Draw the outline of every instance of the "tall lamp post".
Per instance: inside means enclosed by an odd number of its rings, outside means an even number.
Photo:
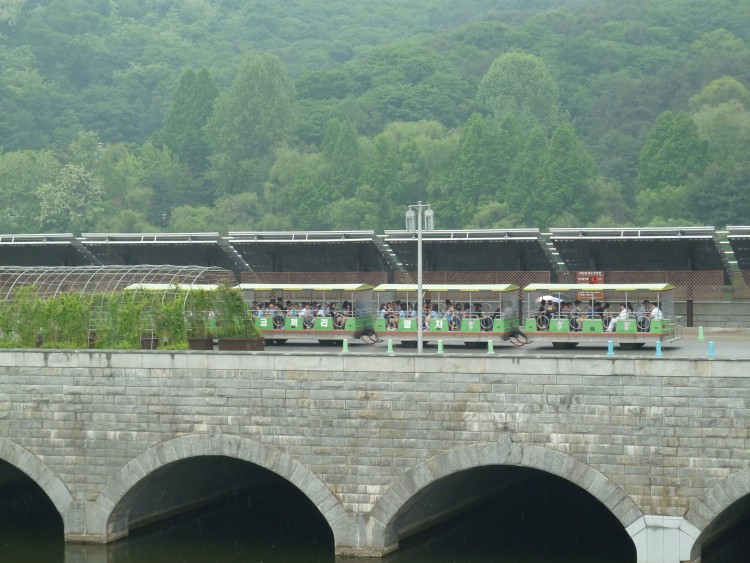
[[[418,325],[417,330],[417,353],[421,355],[423,352],[423,293],[422,289],[423,281],[422,236],[423,228],[422,218],[424,214],[424,230],[430,231],[434,230],[434,212],[430,206],[419,201],[416,205],[409,205],[405,215],[406,219],[406,230],[413,232],[416,230],[418,247],[417,256],[417,264],[418,268],[417,273],[417,321]]]

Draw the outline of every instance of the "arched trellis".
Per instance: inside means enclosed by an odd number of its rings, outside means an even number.
[[[53,297],[65,292],[78,292],[83,295],[123,290],[130,285],[137,284],[189,285],[200,284],[235,284],[234,274],[229,270],[214,267],[155,265],[116,266],[50,267],[0,267],[0,296],[6,300],[12,300],[15,291],[22,287],[32,286],[36,295],[40,297]]]
[[[235,285],[232,271],[216,267],[140,265],[136,266],[37,267],[33,268],[15,267],[0,268],[0,343],[1,347],[78,347],[134,348],[150,340],[150,349],[160,342],[179,348],[187,345],[188,321],[203,327],[204,321],[186,310],[187,295],[195,289],[216,288]],[[217,293],[221,298],[227,294]]]

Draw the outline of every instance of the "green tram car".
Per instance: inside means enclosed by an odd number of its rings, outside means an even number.
[[[245,300],[251,308],[256,326],[269,344],[282,344],[289,340],[313,339],[323,344],[336,345],[347,339],[361,339],[366,342],[374,341],[374,324],[372,286],[364,284],[287,284],[243,283],[238,286],[243,292]],[[275,304],[272,311],[270,304]]]
[[[483,285],[462,284],[423,284],[423,341],[461,342],[470,347],[486,346],[488,341],[512,338],[518,334],[519,318],[517,306],[519,286],[511,284]],[[376,317],[374,328],[378,338],[398,340],[402,346],[418,346],[417,284],[384,284],[374,287]]]
[[[525,287],[525,321],[523,330],[532,341],[549,341],[557,349],[573,348],[580,343],[613,343],[624,349],[634,349],[658,342],[678,340],[681,336],[681,327],[674,311],[673,284],[532,284]]]

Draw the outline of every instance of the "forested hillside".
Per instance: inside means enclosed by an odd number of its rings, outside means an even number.
[[[331,0],[0,0],[0,232],[183,231],[401,229],[406,205],[421,200],[435,207],[437,228],[748,224],[750,220],[750,3],[744,0],[463,0],[382,0],[374,3]]]

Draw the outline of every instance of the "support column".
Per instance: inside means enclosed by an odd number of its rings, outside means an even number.
[[[700,533],[698,529],[682,517],[658,516],[647,516],[640,518],[628,527],[627,531],[633,540],[637,550],[637,563],[685,563],[691,561],[691,550]]]

